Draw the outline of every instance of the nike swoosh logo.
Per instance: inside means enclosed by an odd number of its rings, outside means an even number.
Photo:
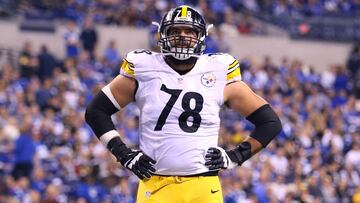
[[[219,191],[220,190],[211,190],[212,195],[213,194]]]

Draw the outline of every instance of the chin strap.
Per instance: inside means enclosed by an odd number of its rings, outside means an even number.
[[[210,29],[211,29],[215,26],[213,24],[209,24],[206,29],[206,37],[209,33]]]
[[[152,25],[157,26],[157,29],[159,33],[160,31],[160,24],[158,22],[154,21],[152,21]]]

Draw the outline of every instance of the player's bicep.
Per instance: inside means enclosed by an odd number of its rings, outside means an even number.
[[[135,79],[121,75],[119,75],[113,79],[110,83],[110,89],[115,99],[120,106],[122,108],[126,106],[128,104],[134,101],[135,94],[137,85]]]
[[[249,86],[245,83],[241,81],[237,81],[239,82],[233,82],[225,86],[224,93],[224,100],[229,104],[230,108],[238,112],[243,116],[246,117],[256,110],[257,109],[267,103],[266,101],[251,90]]]

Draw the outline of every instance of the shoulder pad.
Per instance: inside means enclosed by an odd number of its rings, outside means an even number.
[[[122,62],[120,70],[120,74],[124,75],[128,77],[134,77],[135,73],[135,69],[139,66],[141,62],[147,61],[148,57],[153,54],[150,50],[140,49],[129,52],[127,55],[126,55]]]
[[[225,53],[211,53],[213,54],[208,54],[208,56],[214,58],[222,64],[226,71],[227,76],[226,77],[227,83],[230,83],[236,81],[240,81],[241,79],[241,74],[239,62],[236,58],[229,54]]]
[[[239,61],[231,55],[230,54],[226,54],[226,59],[223,60],[226,62],[227,72],[227,82],[229,83],[237,81],[241,81],[241,74]]]

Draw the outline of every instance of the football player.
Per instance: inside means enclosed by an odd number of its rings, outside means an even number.
[[[268,103],[262,98],[254,93],[241,79],[239,63],[235,58],[228,54],[203,54],[208,29],[201,14],[191,7],[184,5],[175,8],[166,13],[159,25],[159,44],[161,52],[157,53],[146,50],[138,50],[128,53],[121,66],[120,75],[115,78],[97,94],[87,108],[85,116],[86,120],[102,143],[106,146],[122,165],[133,172],[140,179],[137,197],[137,202],[223,202],[221,187],[218,176],[218,171],[222,169],[229,169],[240,165],[258,151],[267,146],[272,139],[280,132],[282,127],[279,118]],[[255,125],[251,135],[234,149],[226,150],[218,146],[218,136],[220,124],[219,111],[225,103]],[[111,119],[111,115],[123,108],[131,102],[135,102],[140,110],[139,125],[140,149],[131,149],[122,141]]]

